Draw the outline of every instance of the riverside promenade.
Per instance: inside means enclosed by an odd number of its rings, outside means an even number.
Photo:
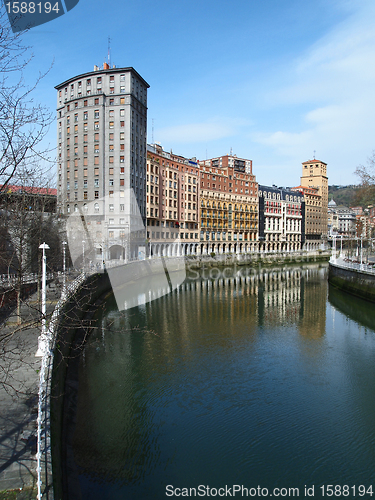
[[[38,339],[41,330],[40,311],[36,292],[22,304],[21,310],[22,326],[17,326],[14,311],[0,327],[0,354],[1,358],[0,375],[0,500],[11,500],[36,499],[36,469],[38,397],[39,375],[41,364],[41,358],[35,356],[38,346]],[[46,304],[46,316],[50,317],[62,291],[52,283],[47,287]]]

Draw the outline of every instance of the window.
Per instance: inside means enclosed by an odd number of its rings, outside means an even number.
[[[125,99],[126,98],[122,97],[120,99],[120,104],[125,104]]]
[[[109,133],[109,140],[112,141],[114,140],[114,133]]]
[[[87,107],[88,103],[88,101],[86,100],[84,100],[84,107]]]
[[[94,198],[97,199],[99,198],[99,191],[95,191],[94,194]]]
[[[109,175],[114,175],[114,169],[115,168],[111,167],[109,169]]]
[[[122,177],[120,180],[120,186],[124,186],[124,180]]]
[[[113,186],[114,184],[114,179],[112,178],[110,179],[109,180],[109,186]]]
[[[120,116],[125,116],[125,109],[120,109]]]
[[[109,163],[114,163],[114,156],[109,156]]]
[[[114,211],[114,204],[109,204],[109,211],[112,212]],[[114,220],[112,219],[111,219],[109,220]]]
[[[94,105],[99,105],[99,98],[95,98],[94,103]]]
[[[97,119],[99,118],[99,110],[95,110],[94,114],[94,118]]]
[[[113,198],[114,191],[113,193],[113,191],[109,191],[109,197]]]
[[[99,180],[100,179],[96,178],[94,180],[94,187],[99,187]]]
[[[114,128],[114,123],[115,122],[111,121],[109,123],[109,128],[112,129]]]
[[[83,196],[83,197],[86,201],[88,199],[88,195],[87,191],[84,191]]]
[[[99,165],[99,158],[100,157],[96,156],[94,158],[94,165]]]
[[[86,168],[84,168],[83,173],[84,177],[87,177],[88,175],[88,169]]]
[[[86,143],[88,142],[88,135],[86,134],[84,134],[83,138],[83,142]]]
[[[120,132],[120,140],[124,140],[124,132]]]
[[[94,123],[94,129],[97,130],[99,129],[99,123],[100,122],[96,121]]]
[[[120,156],[120,163],[124,163],[124,156]]]
[[[96,203],[94,205],[94,210],[95,212],[99,212],[99,205],[100,204]]]

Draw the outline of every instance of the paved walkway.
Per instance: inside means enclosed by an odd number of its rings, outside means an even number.
[[[36,437],[39,371],[41,364],[41,358],[34,357],[38,346],[38,337],[40,333],[39,308],[37,294],[33,294],[22,306],[21,313],[23,326],[17,327],[15,315],[11,315],[6,322],[0,328],[0,500],[7,499],[21,499],[36,498]],[[51,314],[60,295],[60,291],[52,283],[47,289],[47,317]],[[4,490],[15,490],[18,494],[5,493]]]

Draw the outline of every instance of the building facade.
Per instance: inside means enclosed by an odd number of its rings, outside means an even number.
[[[305,238],[304,231],[305,222],[304,211],[304,197],[302,193],[288,189],[274,186],[271,187],[267,186],[259,185],[259,250],[270,252],[297,251],[303,248]]]
[[[199,166],[195,159],[189,159],[164,151],[159,144],[147,145],[147,194],[146,198],[147,210],[147,237],[149,244],[149,251],[151,255],[165,255],[196,254],[199,241]]]
[[[312,233],[306,233],[307,240],[310,234],[315,236],[319,234],[321,239],[327,239],[328,231],[328,187],[327,164],[319,160],[313,159],[302,163],[302,167],[301,186],[311,188],[315,188],[320,196],[321,211],[319,212],[315,207],[319,206],[315,204],[311,205],[311,216],[318,215],[318,220],[315,216],[317,231],[316,233],[314,228]]]
[[[228,252],[245,253],[257,250],[258,218],[258,185],[252,171],[252,160],[243,160],[231,155],[198,162],[200,166],[200,223],[201,227],[200,238],[202,253],[224,253]]]
[[[305,205],[305,249],[310,250],[318,249],[322,242],[322,199],[317,188],[309,188],[301,185],[297,187],[291,189],[292,190],[303,194]]]
[[[94,71],[73,77],[56,86],[57,94],[58,158],[58,210],[61,215],[76,213],[97,218],[97,225],[101,224],[98,241],[105,241],[107,257],[129,258],[119,241],[124,239],[124,235],[134,234],[139,244],[146,244],[137,223],[137,231],[132,226],[135,219],[141,217],[146,224],[146,170],[147,90],[150,86],[132,67],[122,68],[110,67],[105,63],[102,69],[95,66]],[[98,253],[104,250],[104,244],[99,244]],[[131,190],[135,195],[130,196]]]

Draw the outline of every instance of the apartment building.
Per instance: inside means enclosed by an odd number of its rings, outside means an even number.
[[[301,185],[291,189],[292,191],[302,193],[304,198],[305,206],[305,249],[309,250],[318,249],[321,243],[322,233],[322,200],[318,188],[309,188]],[[327,211],[327,225],[328,223],[328,209]]]
[[[151,255],[167,255],[194,254],[198,253],[199,233],[199,165],[195,159],[189,159],[164,151],[160,144],[147,145],[147,194],[146,198],[147,218],[147,237]]]
[[[320,206],[314,203],[311,206],[313,216],[315,211],[320,218],[314,220],[319,222],[319,226],[317,231],[309,234],[320,234],[319,238],[323,239],[327,239],[328,231],[328,187],[327,164],[319,160],[313,159],[302,163],[302,167],[301,186],[316,189],[317,193],[320,197],[320,202],[321,210],[319,214],[315,207]],[[306,206],[308,205],[306,199]]]
[[[102,250],[106,253],[106,258],[128,258],[137,254],[137,245],[145,244],[145,236],[140,229],[139,215],[146,224],[146,165],[147,95],[148,83],[131,67],[120,68],[112,67],[105,63],[102,69],[94,65],[94,71],[72,77],[56,86],[57,98],[58,162],[57,168],[58,212],[63,215],[74,213],[96,218],[96,230],[99,259],[103,259]],[[122,241],[131,236],[135,244],[130,246],[128,256]]]
[[[248,252],[257,250],[258,216],[258,185],[252,171],[252,160],[239,160],[236,156],[227,155],[222,157],[200,161],[200,218],[201,228],[200,237],[202,253]]]
[[[259,247],[260,251],[274,252],[293,251],[300,250],[303,248],[305,237],[304,231],[305,227],[305,205],[303,193],[293,190],[285,188],[273,186],[272,187],[259,185]]]

